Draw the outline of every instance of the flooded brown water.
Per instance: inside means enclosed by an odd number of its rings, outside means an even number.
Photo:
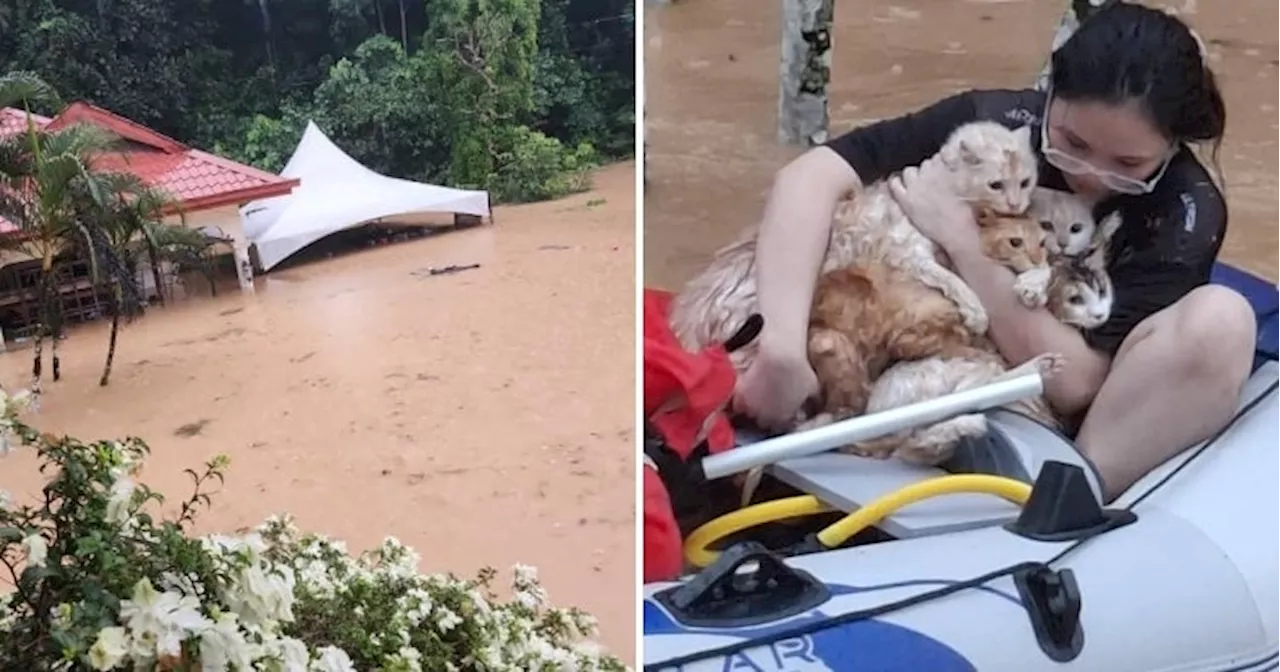
[[[689,0],[662,6],[646,5],[645,41],[649,188],[645,197],[645,284],[673,289],[702,268],[712,252],[760,216],[773,172],[800,151],[776,144],[780,3],[733,0]],[[1028,86],[1044,63],[1066,0],[900,0],[855,3],[836,1],[832,71],[831,130],[834,135],[865,122],[906,113],[962,88]],[[1272,0],[1234,0],[1230,4],[1177,0],[1164,5],[1179,10],[1204,38],[1226,97],[1229,115],[1228,132],[1221,154],[1232,220],[1221,258],[1277,281],[1277,3]]]
[[[555,603],[580,606],[600,618],[603,643],[627,661],[634,659],[634,257],[634,163],[624,163],[600,171],[594,191],[554,202],[496,209],[497,224],[357,252],[259,277],[256,296],[231,291],[216,299],[193,299],[152,311],[122,332],[114,379],[106,389],[96,386],[106,346],[106,324],[78,328],[63,344],[63,381],[47,383],[38,427],[87,439],[141,436],[154,450],[143,480],[175,499],[190,492],[182,470],[224,452],[232,461],[225,488],[201,523],[202,532],[252,526],[274,512],[292,512],[302,527],[345,539],[353,549],[369,548],[391,534],[420,551],[423,569],[471,574],[485,564],[504,571],[516,562],[536,565]],[[39,487],[30,453],[0,461],[0,486],[30,497]],[[0,383],[26,386],[31,354],[23,349],[0,356]],[[482,268],[432,277],[423,268],[476,263]]]

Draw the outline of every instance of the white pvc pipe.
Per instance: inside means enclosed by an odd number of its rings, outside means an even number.
[[[702,459],[702,466],[706,479],[711,480],[750,470],[756,467],[816,454],[909,429],[939,422],[962,414],[978,412],[1008,404],[1043,392],[1043,380],[1037,371],[1018,377],[873,414],[859,416],[811,430],[784,435],[737,448]]]

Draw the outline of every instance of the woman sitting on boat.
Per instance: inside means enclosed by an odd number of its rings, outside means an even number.
[[[1254,313],[1245,298],[1227,287],[1207,283],[1227,227],[1227,205],[1210,175],[1189,147],[1193,143],[1211,143],[1215,157],[1226,123],[1225,105],[1199,41],[1180,19],[1157,9],[1116,1],[1095,10],[1052,56],[1047,90],[975,90],[959,93],[911,114],[855,130],[808,151],[778,172],[762,219],[756,272],[763,323],[759,356],[738,382],[734,407],[768,428],[782,425],[818,387],[804,350],[809,308],[835,205],[843,194],[923,161],[961,124],[987,118],[1015,127],[1031,123],[1041,159],[1041,185],[1093,199],[1097,215],[1119,209],[1125,221],[1109,249],[1116,301],[1110,322],[1085,335],[1059,323],[1047,311],[1024,308],[1011,290],[1012,275],[980,254],[972,212],[963,203],[942,198],[922,180],[907,180],[896,194],[918,227],[946,252],[953,266],[980,297],[990,317],[990,334],[1006,359],[1019,363],[1045,351],[1065,354],[1067,370],[1047,383],[1046,395],[1059,414],[1077,424],[1076,445],[1100,470],[1108,502],[1171,455],[1209,436],[1229,420],[1253,360],[1256,330]]]

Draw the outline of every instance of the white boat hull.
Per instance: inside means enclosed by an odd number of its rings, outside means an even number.
[[[1240,406],[1266,395],[1205,450],[1189,449],[1142,479],[1114,504],[1121,508],[1191,460],[1135,508],[1138,521],[1085,542],[1052,567],[1073,570],[1082,598],[1083,647],[1073,659],[1059,664],[1044,653],[1012,579],[1006,576],[917,605],[756,646],[748,641],[787,629],[889,604],[1019,563],[1047,561],[1071,544],[1032,541],[995,526],[881,543],[791,558],[786,564],[810,573],[830,588],[831,598],[799,615],[749,627],[703,628],[681,625],[652,595],[675,584],[646,585],[643,609],[645,669],[772,672],[925,670],[997,672],[1058,669],[1097,672],[1248,672],[1280,669],[1280,537],[1280,478],[1280,407],[1275,387],[1280,369],[1271,361],[1253,374]],[[657,663],[726,646],[735,650],[679,666],[653,667]]]

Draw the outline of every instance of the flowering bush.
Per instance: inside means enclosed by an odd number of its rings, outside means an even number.
[[[551,607],[532,567],[516,566],[511,601],[499,601],[489,590],[496,573],[486,568],[473,580],[417,573],[417,554],[390,537],[378,548],[352,558],[340,541],[298,531],[287,517],[273,518],[245,534],[196,538],[187,533],[198,510],[210,504],[209,484],[220,481],[228,460],[219,456],[191,475],[195,486],[174,520],[160,520],[146,511],[164,499],[134,479],[149,450],[140,439],[87,443],[38,432],[18,418],[32,397],[0,393],[0,455],[22,445],[35,448],[47,480],[40,505],[19,506],[0,500],[0,563],[0,580],[11,580],[14,588],[0,599],[0,668],[7,670],[175,670],[297,672],[460,670],[625,670],[622,664],[590,643],[595,624],[585,612]]]

